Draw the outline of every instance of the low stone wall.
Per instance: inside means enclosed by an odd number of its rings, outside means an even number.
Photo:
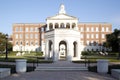
[[[119,80],[120,80],[120,69],[112,69],[111,71],[111,75],[115,78]]]
[[[9,76],[11,73],[11,69],[9,68],[0,68],[0,78],[3,78]]]

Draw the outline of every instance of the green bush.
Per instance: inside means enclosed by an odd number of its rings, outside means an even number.
[[[81,55],[82,53],[83,57],[85,55],[89,55],[89,52],[87,51],[82,51]]]
[[[43,54],[43,52],[38,52],[37,51],[36,56],[42,56]]]

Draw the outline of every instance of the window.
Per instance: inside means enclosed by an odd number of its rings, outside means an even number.
[[[89,28],[88,26],[86,31],[89,32]]]
[[[91,27],[91,31],[94,32],[94,27]]]
[[[82,26],[80,29],[81,33],[82,32],[84,31]]]
[[[15,38],[18,39],[18,34],[17,35],[16,33]]]
[[[106,26],[106,32],[110,31],[109,30],[108,26],[107,28]]]
[[[91,38],[94,38],[94,34],[91,34]]]
[[[102,27],[102,31],[104,32],[104,27]]]
[[[38,42],[36,40],[35,45],[38,45]]]
[[[38,32],[39,30],[39,28],[37,27],[35,27],[35,31]],[[43,30],[44,32],[44,27]]]
[[[16,42],[16,45],[18,45],[18,42]]]
[[[16,27],[15,30],[17,33],[19,31],[18,27]]]
[[[30,30],[32,32],[35,30],[31,27]]]
[[[80,37],[83,38],[83,34],[81,34]]]
[[[90,38],[90,36],[91,35],[87,34],[87,38]]]
[[[96,28],[96,32],[98,32],[99,31],[97,26]]]
[[[22,41],[20,43],[22,46]]]
[[[23,37],[23,35],[21,34],[19,36],[21,40]]]
[[[42,32],[44,32],[44,28],[42,26],[41,31]]]
[[[96,38],[98,39],[98,34],[96,34]]]
[[[90,41],[87,41],[87,45],[89,45]]]
[[[35,39],[39,38],[38,37],[38,34],[35,34]]]
[[[21,26],[20,29],[21,33],[23,30]]]
[[[102,38],[105,38],[105,34],[102,34]]]
[[[33,44],[32,40],[30,44],[33,45]]]
[[[26,45],[28,45],[28,41],[26,41]]]
[[[25,29],[27,33],[29,30],[28,28]]]
[[[25,38],[28,39],[29,37],[28,33],[27,35],[26,33]]]
[[[33,34],[30,34],[30,38],[33,39]]]

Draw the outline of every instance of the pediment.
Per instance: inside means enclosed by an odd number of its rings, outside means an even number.
[[[60,20],[58,19],[63,20],[70,20],[68,19],[76,20],[77,18],[73,16],[70,16],[66,14],[57,14],[57,15],[50,17],[47,18],[47,20]]]

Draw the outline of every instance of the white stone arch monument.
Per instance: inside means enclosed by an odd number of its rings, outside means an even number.
[[[71,61],[75,59],[80,60],[81,52],[80,47],[77,46],[80,46],[80,33],[77,28],[78,19],[75,17],[67,15],[65,9],[64,5],[63,4],[60,6],[60,10],[58,14],[52,17],[48,17],[46,20],[47,25],[47,29],[45,33],[45,59],[47,59],[51,57],[54,61],[57,61],[62,59],[62,57],[65,59],[63,60]],[[50,27],[50,24],[52,24],[52,27]],[[51,48],[52,45],[52,50]],[[63,51],[63,55],[62,54]]]

